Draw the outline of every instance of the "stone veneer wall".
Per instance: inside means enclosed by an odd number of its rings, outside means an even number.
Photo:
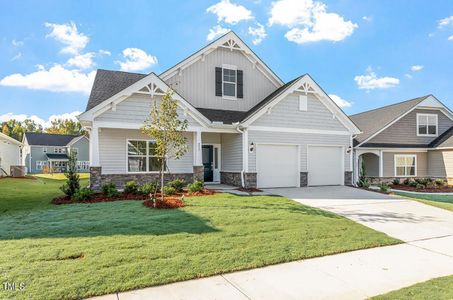
[[[257,186],[257,173],[255,172],[247,172],[249,173],[244,173],[244,182],[245,188],[256,188]]]
[[[351,186],[353,185],[353,172],[351,171],[345,171],[344,174],[344,185]]]
[[[308,185],[308,172],[300,172],[300,187],[307,187]]]
[[[227,172],[221,171],[220,174],[220,183],[240,187],[242,186],[241,173],[242,172]],[[253,172],[247,172],[249,173],[244,173],[244,182],[245,188],[256,188],[257,184],[257,173]]]

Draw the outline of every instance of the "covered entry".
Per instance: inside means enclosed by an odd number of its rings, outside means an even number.
[[[272,187],[299,187],[299,151],[297,145],[258,144],[256,150],[257,187],[261,188]]]
[[[343,146],[308,146],[308,159],[307,163],[308,167],[308,186],[334,185],[344,185],[344,161]]]

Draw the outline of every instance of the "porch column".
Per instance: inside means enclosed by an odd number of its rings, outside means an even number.
[[[242,140],[243,148],[242,146],[243,152],[242,151],[243,158],[243,170],[244,172],[248,172],[248,133],[247,129],[243,129]]]
[[[99,129],[98,127],[93,125],[93,126],[90,132],[89,154],[90,160],[90,166],[94,167],[98,167],[100,166],[99,153],[99,139],[98,132],[99,134]]]
[[[379,152],[379,177],[383,177],[383,152],[381,149]]]
[[[193,133],[194,135],[193,139],[194,143],[193,145],[194,151],[194,166],[201,166],[202,164],[202,146],[201,131],[198,130]]]

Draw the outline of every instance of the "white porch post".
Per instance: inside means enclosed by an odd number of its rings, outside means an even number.
[[[242,134],[242,138],[243,148],[242,146],[243,152],[242,151],[243,158],[243,170],[244,172],[248,172],[248,133],[247,129],[244,129]]]
[[[379,177],[383,177],[383,152],[381,149],[379,152]]]
[[[100,166],[99,153],[99,128],[96,126],[94,124],[90,132],[89,154],[90,160],[90,166],[94,167],[98,167]]]
[[[193,137],[194,143],[193,145],[194,149],[194,165],[197,166],[201,166],[202,164],[202,146],[201,131],[198,130],[194,132],[194,139]]]

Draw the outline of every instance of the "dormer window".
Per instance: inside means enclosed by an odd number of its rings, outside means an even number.
[[[243,98],[243,70],[238,70],[236,66],[223,64],[221,68],[216,66],[215,71],[215,95],[223,98],[229,100],[236,100],[239,98]]]
[[[438,118],[437,114],[417,114],[417,136],[437,136],[438,134]]]

